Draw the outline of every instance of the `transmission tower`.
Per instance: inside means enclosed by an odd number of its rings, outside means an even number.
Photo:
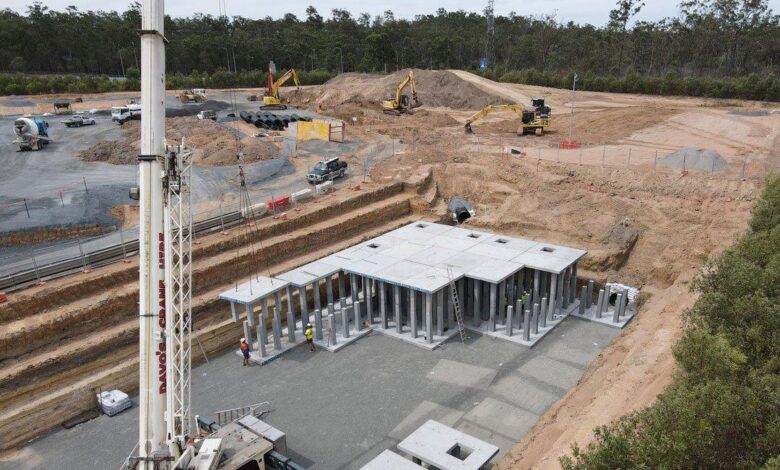
[[[494,0],[488,0],[488,4],[484,10],[487,22],[487,28],[485,40],[485,48],[483,57],[480,63],[480,68],[486,68],[494,64],[494,29],[495,25],[494,14]]]

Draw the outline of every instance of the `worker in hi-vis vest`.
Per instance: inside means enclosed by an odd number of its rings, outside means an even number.
[[[308,323],[304,333],[306,340],[309,346],[309,350],[313,352],[315,351],[315,347],[313,341],[314,334],[313,329],[311,323]]]
[[[245,338],[242,337],[240,341],[240,349],[242,353],[243,357],[243,366],[247,366],[249,365],[250,353],[250,347]]]

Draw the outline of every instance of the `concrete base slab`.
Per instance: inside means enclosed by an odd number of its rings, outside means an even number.
[[[380,454],[361,468],[361,470],[424,470],[424,467],[418,465],[410,460],[395,453],[389,450],[385,450]]]
[[[328,335],[327,331],[323,331],[323,339],[314,341],[316,347],[321,348],[330,352],[336,352],[372,332],[371,328],[364,328],[359,331],[354,328],[350,322],[349,337],[345,338],[342,334],[339,328],[334,328],[334,332],[336,336],[336,345],[328,345]]]
[[[250,353],[250,360],[256,364],[263,365],[274,360],[298,346],[306,342],[303,333],[303,329],[295,331],[296,342],[290,342],[286,334],[283,336],[281,341],[282,349],[278,350],[274,349],[273,340],[269,338],[269,343],[265,346],[266,352],[265,356],[260,356],[260,348],[258,342],[256,341],[252,343],[252,350]],[[235,351],[239,357],[243,357],[240,349]],[[297,326],[301,326],[299,322]]]
[[[464,412],[426,400],[419,405],[390,432],[388,436],[400,441],[410,434],[416,429],[430,419],[432,419],[447,426],[454,426],[464,414]]]
[[[523,333],[522,329],[514,328],[511,336],[507,336],[506,331],[506,325],[496,324],[495,331],[488,331],[488,322],[484,321],[478,326],[474,326],[472,322],[466,322],[465,327],[470,330],[493,337],[512,342],[529,348],[534,346],[558,325],[569,315],[577,311],[579,303],[576,301],[564,310],[555,314],[553,320],[548,320],[545,328],[539,327],[537,334],[531,334],[529,342],[523,339]]]
[[[502,401],[491,398],[487,398],[465,415],[464,419],[490,429],[501,429],[502,434],[513,439],[519,440],[532,428],[538,419],[538,415],[532,413],[528,411],[510,405]]]
[[[411,338],[411,327],[404,325],[400,334],[396,330],[394,321],[388,321],[388,328],[384,329],[378,324],[373,326],[375,332],[387,336],[398,339],[403,341],[428,350],[433,350],[437,348],[442,344],[454,336],[458,334],[457,329],[451,329],[446,331],[441,336],[434,333],[432,342],[430,344],[425,338],[425,332],[418,329],[418,338]]]
[[[626,309],[626,314],[620,317],[619,321],[616,323],[613,322],[614,309],[608,311],[602,314],[601,318],[596,318],[596,307],[593,306],[585,311],[584,315],[580,315],[578,309],[571,313],[572,316],[578,318],[588,321],[592,321],[600,324],[614,328],[621,329],[623,328],[632,320],[636,313],[633,309]]]
[[[431,370],[426,377],[432,380],[440,381],[463,387],[475,389],[487,389],[492,383],[498,372],[497,370],[446,359],[441,359]]]

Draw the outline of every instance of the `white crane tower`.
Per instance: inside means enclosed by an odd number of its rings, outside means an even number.
[[[139,385],[140,416],[137,455],[131,456],[129,462],[135,469],[152,470],[171,468],[183,451],[194,428],[190,411],[191,329],[191,221],[190,198],[191,165],[190,154],[182,146],[166,146],[165,139],[165,64],[164,0],[143,0],[141,42],[141,87],[142,97],[141,134],[141,153],[138,158],[140,181],[138,193],[140,204],[139,254],[140,258],[139,299],[140,377]]]

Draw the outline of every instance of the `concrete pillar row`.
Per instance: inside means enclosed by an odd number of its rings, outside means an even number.
[[[594,286],[595,284],[593,280],[589,280],[587,284],[587,286],[586,303],[585,308],[589,308],[592,306],[593,302],[593,298]]]
[[[250,326],[251,327],[257,326],[256,325],[255,316],[253,310],[253,305],[251,304],[245,304],[245,308],[247,316],[247,320]]]
[[[382,329],[387,329],[387,297],[386,293],[387,287],[384,282],[379,282],[380,312],[380,324]]]
[[[267,345],[268,343],[266,324],[267,318],[270,318],[268,314],[268,301],[267,297],[260,298],[261,304],[261,311],[259,315],[259,330],[261,333],[261,341],[263,345]]]
[[[397,333],[402,333],[401,312],[401,296],[400,287],[396,285],[393,285],[393,303],[395,319]]]
[[[547,309],[545,313],[548,321],[552,321],[554,317],[555,310],[558,305],[557,302],[558,282],[559,275],[553,273],[551,283],[551,290],[550,295],[548,299],[549,304]]]
[[[301,310],[302,326],[305,331],[306,324],[311,322],[308,307],[308,302],[307,298],[306,285],[298,288],[299,294],[299,299]]]
[[[601,318],[602,316],[602,309],[604,298],[605,293],[604,289],[600,289],[599,292],[597,303],[594,307],[595,311],[595,318]]]
[[[433,294],[425,294],[425,308],[426,330],[426,340],[429,344],[433,342]]]
[[[440,289],[436,294],[436,310],[435,331],[438,336],[443,336],[444,332],[444,310],[445,306],[444,293],[444,289]]]

